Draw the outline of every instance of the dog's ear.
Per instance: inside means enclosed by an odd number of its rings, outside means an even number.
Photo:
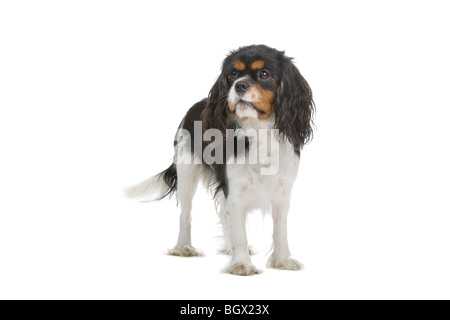
[[[228,105],[228,92],[229,88],[228,84],[227,79],[223,73],[218,78],[213,86],[210,91],[207,99],[207,103],[206,107],[202,113],[203,131],[213,128],[218,129],[222,132],[225,133],[228,124],[228,120],[227,122],[229,112]]]
[[[280,137],[287,139],[293,144],[296,150],[300,150],[307,142],[311,140],[313,132],[313,116],[315,111],[315,107],[311,90],[307,82],[296,67],[292,62],[292,58],[287,57],[283,55],[282,62],[282,72],[280,81],[275,98],[274,108],[275,114],[275,127],[279,129]]]

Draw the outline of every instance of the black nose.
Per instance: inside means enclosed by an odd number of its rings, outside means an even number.
[[[250,86],[247,82],[243,81],[240,81],[235,84],[235,91],[238,93],[243,93],[247,91],[247,90]]]

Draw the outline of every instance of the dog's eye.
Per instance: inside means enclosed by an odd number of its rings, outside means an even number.
[[[259,78],[263,80],[266,80],[270,78],[270,75],[268,71],[266,70],[261,70],[259,73]]]
[[[237,71],[235,70],[234,70],[230,73],[230,77],[234,79],[236,79],[238,75]]]

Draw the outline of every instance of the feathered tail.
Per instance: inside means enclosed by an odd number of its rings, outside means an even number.
[[[162,172],[145,180],[137,185],[126,188],[125,195],[129,198],[133,198],[138,199],[144,201],[149,201],[160,200],[168,196],[170,197],[176,192],[177,186],[177,176],[176,165],[172,164],[169,168]]]

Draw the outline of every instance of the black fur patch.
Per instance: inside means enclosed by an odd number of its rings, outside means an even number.
[[[162,196],[157,200],[160,200],[168,196],[169,196],[169,199],[176,192],[177,188],[177,176],[176,165],[172,164],[169,168],[158,174],[158,177],[163,179],[169,188],[169,190]]]
[[[203,170],[211,170],[215,178],[214,184],[216,184],[215,195],[222,190],[227,198],[228,194],[228,183],[225,164],[230,156],[238,157],[238,146],[240,142],[237,137],[233,137],[233,154],[229,154],[226,147],[227,143],[225,134],[223,137],[222,145],[223,147],[222,152],[223,158],[221,159],[221,163],[206,164],[203,160],[203,152],[208,145],[208,141],[202,141],[201,154],[195,154],[199,151],[195,150],[194,145],[194,138],[195,134],[194,125],[195,121],[202,121],[202,115],[207,103],[207,99],[203,99],[190,108],[180,125],[178,129],[184,129],[188,131],[191,137],[190,148],[191,153],[201,159],[203,164]],[[237,123],[230,118],[228,122],[229,126],[228,129],[238,129]],[[247,138],[244,140],[245,150],[248,150],[249,146],[249,142]],[[177,143],[173,144],[177,146]]]

